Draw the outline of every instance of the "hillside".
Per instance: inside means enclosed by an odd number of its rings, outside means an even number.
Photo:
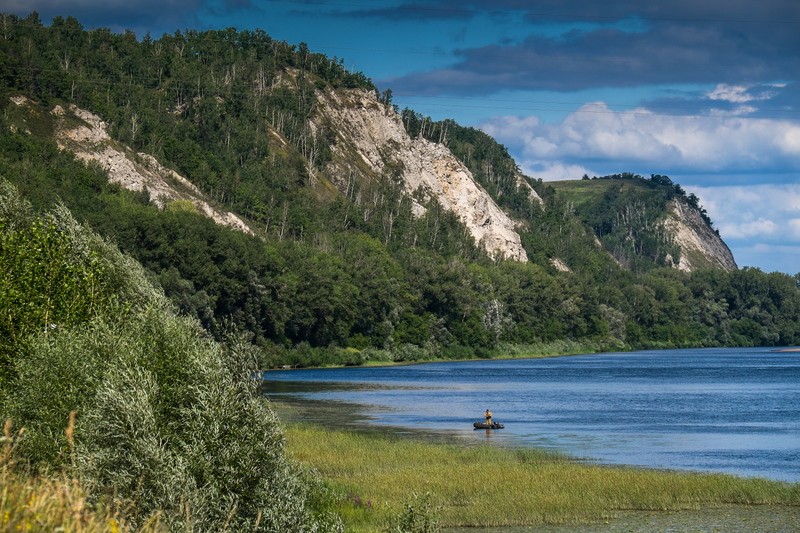
[[[647,268],[655,264],[690,271],[706,268],[719,268],[729,271],[737,268],[732,253],[713,227],[712,223],[694,195],[686,195],[682,188],[665,176],[655,175],[648,179],[630,173],[597,178],[556,182],[548,182],[574,209],[580,219],[592,229],[603,246],[625,268]]]
[[[580,350],[690,345],[797,344],[799,291],[792,277],[738,269],[699,205],[664,180],[593,180],[548,184],[523,175],[505,149],[483,132],[448,121],[435,122],[410,110],[400,111],[362,75],[345,70],[341,61],[272,39],[262,32],[194,31],[139,41],[132,35],[82,29],[76,19],[56,19],[49,28],[32,16],[24,19],[7,16],[6,38],[0,42],[2,64],[0,173],[40,210],[60,201],[77,217],[140,262],[182,313],[195,318],[220,340],[233,330],[245,333],[258,351],[261,365],[343,363],[492,355],[526,346],[531,350],[564,342]]]

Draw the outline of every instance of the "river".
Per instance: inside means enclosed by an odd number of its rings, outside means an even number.
[[[390,428],[394,431],[420,431],[469,444],[489,442],[500,445],[541,447],[597,463],[722,473],[795,482],[800,481],[800,353],[763,348],[728,348],[646,351],[535,359],[509,359],[432,363],[402,366],[272,371],[264,373],[266,395],[277,401],[291,403],[301,418],[324,424]],[[480,420],[487,407],[506,428],[493,431],[473,430],[472,423]]]

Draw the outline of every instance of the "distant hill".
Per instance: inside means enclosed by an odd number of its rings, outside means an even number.
[[[74,18],[57,18],[47,27],[35,17],[8,16],[0,49],[0,128],[0,174],[41,210],[60,200],[79,218],[140,262],[183,314],[196,317],[209,332],[221,339],[232,330],[244,331],[259,349],[262,365],[342,363],[445,357],[489,356],[524,345],[533,351],[564,342],[579,350],[665,346],[798,343],[798,288],[791,277],[739,269],[697,200],[665,176],[639,177],[630,174],[550,184],[523,174],[503,146],[477,129],[393,108],[390,91],[380,92],[363,74],[347,71],[342,61],[273,39],[261,31],[188,31],[155,39],[82,28]]]
[[[627,268],[646,268],[654,264],[690,271],[703,268],[719,268],[730,271],[737,268],[732,252],[713,228],[712,223],[694,195],[686,195],[682,188],[665,176],[655,175],[648,179],[638,175],[621,174],[599,178],[554,182],[547,182],[573,206],[578,217],[591,228],[605,249],[609,251],[621,265]]]

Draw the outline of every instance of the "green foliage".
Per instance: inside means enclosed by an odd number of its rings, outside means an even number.
[[[405,504],[403,512],[398,516],[393,524],[387,529],[387,533],[436,533],[441,531],[432,505],[430,493],[426,493],[424,496],[413,495],[413,501]]]
[[[503,345],[545,346],[560,342],[618,349],[693,345],[790,344],[799,342],[796,282],[788,276],[750,272],[682,274],[671,268],[681,257],[659,222],[668,201],[678,199],[703,212],[696,199],[666,176],[644,177],[629,173],[548,185],[522,175],[505,148],[483,132],[446,120],[437,122],[407,109],[400,114],[409,135],[446,144],[501,206],[515,218],[530,264],[490,261],[453,214],[432,201],[419,219],[412,214],[412,202],[388,168],[385,175],[369,180],[327,175],[324,169],[337,138],[335,123],[311,129],[315,90],[351,87],[374,90],[370,80],[346,71],[340,62],[276,40],[259,31],[180,32],[155,39],[81,28],[75,19],[57,19],[47,28],[34,16],[24,19],[8,15],[0,56],[7,66],[1,86],[4,94],[34,97],[39,105],[16,106],[4,98],[0,142],[0,172],[38,209],[50,209],[57,197],[78,218],[144,265],[147,279],[159,284],[182,315],[195,318],[219,341],[232,329],[241,333],[257,348],[260,366],[339,364],[497,355]],[[174,202],[159,212],[145,193],[121,192],[98,167],[80,164],[50,141],[55,123],[47,110],[58,103],[66,109],[71,102],[100,114],[111,126],[113,137],[187,175],[214,201],[244,217],[257,235],[247,235],[214,225],[186,202]],[[76,262],[61,236],[33,224],[22,232],[4,231],[5,246],[42,248],[36,280],[0,297],[29,304],[3,316],[6,361],[11,346],[30,332],[40,332],[54,312],[66,323],[88,323],[101,311],[92,295],[114,286],[106,271],[93,269],[91,254]],[[55,274],[73,281],[61,284],[51,303],[37,284]],[[572,272],[557,272],[554,259],[567,264]],[[378,96],[390,105],[390,90]],[[345,181],[340,193],[331,181]],[[15,254],[3,258],[11,268]],[[47,254],[62,258],[50,264]]]
[[[0,109],[0,293],[0,408],[29,430],[19,447],[35,469],[73,465],[88,485],[92,499],[129,509],[134,524],[160,510],[169,527],[203,530],[338,530],[338,521],[325,514],[326,492],[285,458],[281,429],[270,409],[258,398],[251,372],[258,368],[498,356],[515,349],[541,352],[689,346],[800,344],[800,278],[756,270],[680,272],[670,267],[679,254],[658,223],[667,201],[677,198],[702,211],[697,200],[665,176],[618,175],[549,186],[521,175],[506,149],[481,131],[403,111],[402,118],[410,134],[448,145],[503,208],[516,218],[530,263],[489,260],[454,215],[432,201],[419,219],[392,170],[370,182],[351,180],[340,194],[322,171],[337,137],[334,123],[311,129],[315,90],[339,87],[375,90],[369,80],[306,48],[275,41],[261,31],[178,32],[155,40],[102,29],[85,31],[74,18],[57,18],[46,28],[34,14],[24,20],[7,14],[0,46]],[[257,236],[215,225],[187,202],[174,202],[161,211],[150,203],[147,192],[131,193],[110,184],[100,167],[83,165],[54,144],[50,107],[74,103],[99,114],[111,125],[112,138],[153,156],[191,178],[212,200],[246,218]],[[436,527],[427,502],[410,504],[397,526],[403,531]],[[74,450],[62,432],[72,411],[78,412]],[[19,107],[6,97],[23,93],[36,103]],[[572,272],[557,272],[552,260],[564,260]]]
[[[672,240],[670,235],[661,223],[667,210],[667,203],[677,196],[683,197],[683,191],[666,176],[655,175],[649,180],[630,173],[625,173],[588,180],[551,183],[569,202],[582,222],[588,225],[603,244],[604,248],[610,251],[618,261],[628,269],[639,272],[662,266],[674,266],[680,261],[680,249]]]
[[[507,149],[487,134],[475,128],[462,126],[449,119],[436,122],[407,108],[401,112],[401,117],[407,132],[412,138],[421,137],[445,145],[468,167],[475,178],[490,194],[497,202],[517,219],[524,220],[541,209],[540,202],[531,198],[530,190],[534,184],[541,184],[523,176]]]
[[[142,273],[130,270],[130,261],[118,255],[113,263],[101,259],[114,252],[106,243],[77,224],[66,209],[61,206],[47,216],[36,216],[29,205],[8,182],[0,180],[0,273],[0,348],[0,384],[7,381],[14,376],[14,354],[24,346],[27,338],[34,333],[47,334],[58,329],[85,323],[102,314],[125,314],[130,307],[151,297]]]
[[[177,32],[155,40],[147,36],[139,42],[131,32],[115,34],[106,29],[85,31],[76,19],[56,17],[48,28],[35,18],[24,19],[4,14],[4,38],[0,43],[0,58],[4,62],[3,94],[23,93],[50,108],[52,103],[72,103],[101,115],[110,126],[113,138],[154,156],[188,176],[213,198],[260,222],[269,223],[271,218],[265,211],[290,203],[308,178],[306,159],[319,168],[330,155],[329,145],[336,139],[330,126],[313,133],[307,121],[315,106],[315,88],[340,87],[374,90],[374,85],[362,74],[347,71],[342,61],[311,52],[305,44],[295,46],[272,39],[261,30],[237,32],[233,30]],[[301,227],[283,228],[291,232],[303,232]]]
[[[74,466],[93,501],[125,510],[128,523],[139,524],[157,512],[171,529],[285,531],[310,529],[339,530],[338,520],[316,507],[322,488],[285,458],[282,430],[269,406],[257,393],[257,381],[251,377],[257,361],[251,345],[233,338],[223,346],[210,338],[195,320],[176,316],[161,293],[148,282],[140,266],[76,223],[63,208],[49,215],[36,215],[7,184],[0,182],[0,226],[4,252],[0,257],[8,261],[2,294],[22,298],[17,306],[3,307],[13,342],[4,345],[5,378],[0,385],[1,413],[27,429],[17,451],[36,470]],[[73,445],[63,431],[72,412],[78,413]],[[25,306],[26,298],[43,306],[42,311]],[[78,297],[83,290],[91,297]]]

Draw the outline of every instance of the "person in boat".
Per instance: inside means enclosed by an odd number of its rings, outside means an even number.
[[[487,408],[484,415],[485,419],[485,423],[490,426],[492,423],[492,416],[493,416],[492,412],[488,409]]]

